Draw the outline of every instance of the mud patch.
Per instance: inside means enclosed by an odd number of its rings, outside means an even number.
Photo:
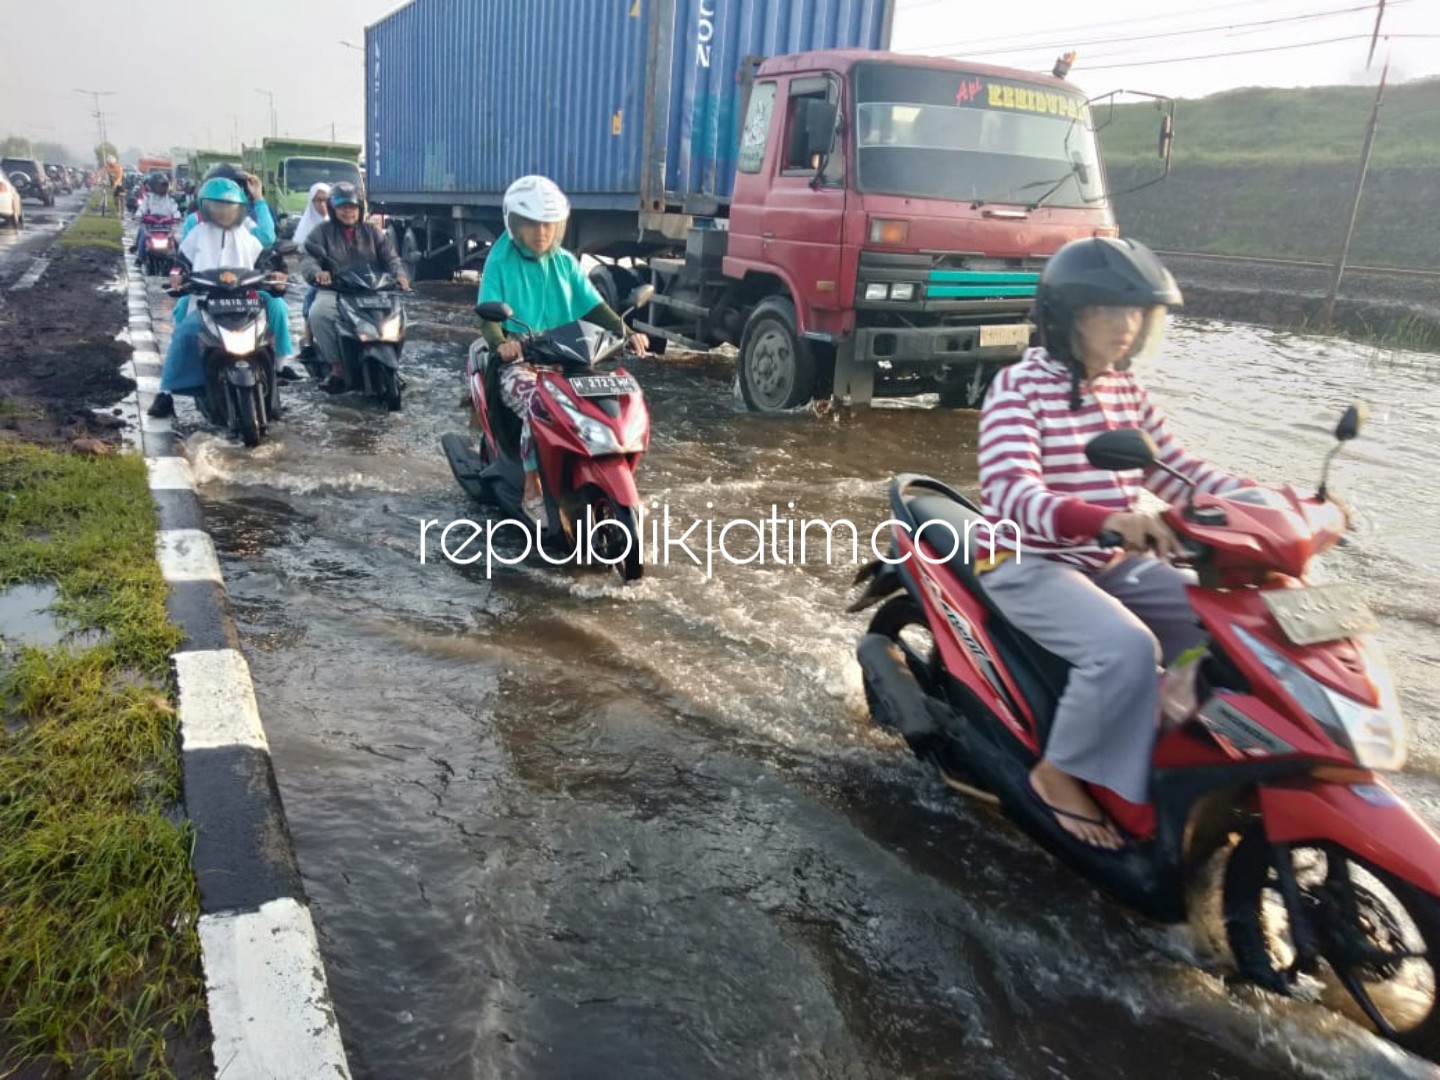
[[[0,338],[5,344],[0,353],[0,438],[44,444],[70,443],[79,438],[115,442],[121,425],[115,407],[136,385],[119,371],[131,354],[131,346],[115,339],[117,331],[128,323],[125,297],[114,290],[116,254],[104,248],[55,246],[47,253],[50,261],[43,277],[30,289],[12,294],[0,312]]]

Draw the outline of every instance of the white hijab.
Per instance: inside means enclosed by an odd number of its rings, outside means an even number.
[[[308,235],[314,228],[328,220],[328,218],[317,211],[314,206],[314,200],[317,194],[322,192],[328,195],[330,191],[330,185],[325,182],[317,182],[311,186],[307,200],[306,208],[296,228],[292,241],[298,246],[303,246]]]
[[[257,237],[241,225],[226,230],[211,222],[202,220],[191,231],[180,244],[179,251],[189,259],[193,270],[202,272],[226,268],[253,268],[264,248]]]

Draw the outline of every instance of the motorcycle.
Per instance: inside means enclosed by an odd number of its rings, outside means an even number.
[[[267,270],[245,268],[219,269],[193,273],[180,285],[166,290],[173,298],[190,293],[202,323],[198,344],[203,356],[204,389],[190,394],[204,417],[250,448],[256,447],[279,412],[278,388],[273,334],[268,323],[266,306],[259,294],[260,290],[283,296],[288,283],[271,279]]]
[[[145,241],[138,255],[147,275],[155,275],[167,272],[174,259],[174,252],[178,246],[178,219],[147,214],[141,219],[145,230]]]
[[[547,527],[539,539],[543,545],[568,551],[583,561],[587,551],[615,569],[626,583],[642,577],[640,499],[633,475],[649,445],[650,416],[637,380],[621,366],[608,375],[597,371],[600,364],[619,358],[627,342],[606,329],[578,320],[540,335],[527,326],[521,342],[525,362],[537,368],[536,394],[531,415],[531,432],[545,500]],[[471,345],[465,371],[472,407],[472,427],[481,429],[478,441],[453,432],[442,436],[442,447],[458,483],[477,503],[499,505],[512,519],[527,521],[522,509],[523,465],[519,451],[520,419],[501,399],[499,375],[502,367],[482,336]],[[503,323],[514,318],[509,304],[494,302],[475,306],[481,320]],[[644,284],[633,292],[627,316],[649,302],[655,288]]]
[[[377,274],[372,270],[351,270],[332,278],[332,288],[336,293],[337,323],[346,375],[345,392],[361,391],[383,403],[391,412],[401,410],[404,381],[398,370],[400,354],[404,346],[407,321],[401,300],[395,293],[398,281],[389,273]],[[314,377],[322,379],[328,376],[333,365],[329,361],[315,354],[303,356],[302,361]]]
[[[881,603],[857,649],[871,721],[895,729],[946,784],[995,808],[1039,844],[1113,898],[1157,922],[1186,921],[1187,894],[1203,865],[1229,848],[1221,891],[1226,937],[1239,981],[1291,996],[1301,973],[1331,984],[1339,1004],[1383,1037],[1433,1060],[1440,1060],[1440,973],[1432,957],[1440,947],[1440,838],[1378,774],[1404,767],[1405,730],[1393,684],[1372,634],[1376,624],[1361,596],[1347,583],[1316,584],[1306,573],[1313,558],[1345,542],[1346,514],[1327,494],[1325,478],[1314,496],[1248,487],[1222,497],[1195,492],[1164,514],[1198,580],[1187,592],[1208,639],[1199,655],[1177,658],[1163,674],[1167,709],[1153,750],[1151,827],[1118,851],[1097,850],[1072,835],[1028,792],[1028,775],[1044,746],[1070,666],[1015,628],[991,602],[969,556],[968,536],[990,526],[974,503],[933,478],[908,473],[891,481],[891,557],[864,566],[854,584],[868,583],[850,612]],[[1149,436],[1132,427],[1099,434],[1085,447],[1090,464],[1106,470],[1165,469]],[[1362,412],[1352,405],[1341,420],[1325,467],[1362,426]],[[1094,786],[1087,790],[1102,808],[1119,809],[1118,796]],[[1430,966],[1428,1001],[1413,994]],[[951,554],[951,528],[968,541]],[[1101,534],[1102,546],[1120,546],[1119,536]]]

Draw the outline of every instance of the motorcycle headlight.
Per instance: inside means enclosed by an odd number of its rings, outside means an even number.
[[[1341,744],[1350,750],[1361,767],[1393,771],[1403,768],[1407,757],[1405,722],[1401,714],[1397,695],[1377,643],[1367,638],[1361,647],[1366,656],[1368,673],[1378,689],[1379,708],[1361,703],[1322,684],[1269,646],[1239,627],[1236,633],[1251,651],[1302,707],[1319,721]]]
[[[648,426],[648,413],[643,404],[630,414],[623,430],[623,450],[627,453],[640,453],[644,448],[644,441]]]
[[[582,442],[593,455],[613,454],[625,452],[612,430],[607,426],[583,414],[566,393],[553,384],[550,387],[550,392],[574,426]]]
[[[403,320],[401,312],[397,312],[385,320],[380,326],[380,336],[383,341],[395,341],[399,340]]]
[[[229,354],[236,355],[248,355],[254,352],[257,346],[258,331],[259,325],[258,321],[236,330],[219,327],[219,334],[222,345]]]

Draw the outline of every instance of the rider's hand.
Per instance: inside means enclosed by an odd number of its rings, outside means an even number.
[[[630,349],[638,356],[644,356],[648,355],[649,349],[649,339],[646,334],[639,332],[632,332],[629,336],[628,341]]]
[[[1178,539],[1170,528],[1157,515],[1135,512],[1110,514],[1102,524],[1101,531],[1113,531],[1123,538],[1125,551],[1148,553],[1153,545],[1154,554],[1163,561],[1181,554]]]
[[[508,340],[500,344],[496,351],[497,355],[506,362],[515,362],[523,359],[523,348],[519,341]]]
[[[403,277],[398,278],[397,284],[402,291],[411,292],[412,288],[409,278]]]
[[[332,282],[331,276],[329,272],[324,270],[319,270],[315,275],[315,284],[321,286],[329,286]]]
[[[244,186],[246,191],[252,200],[259,201],[263,196],[263,190],[262,183],[258,175],[246,173],[244,179]]]

